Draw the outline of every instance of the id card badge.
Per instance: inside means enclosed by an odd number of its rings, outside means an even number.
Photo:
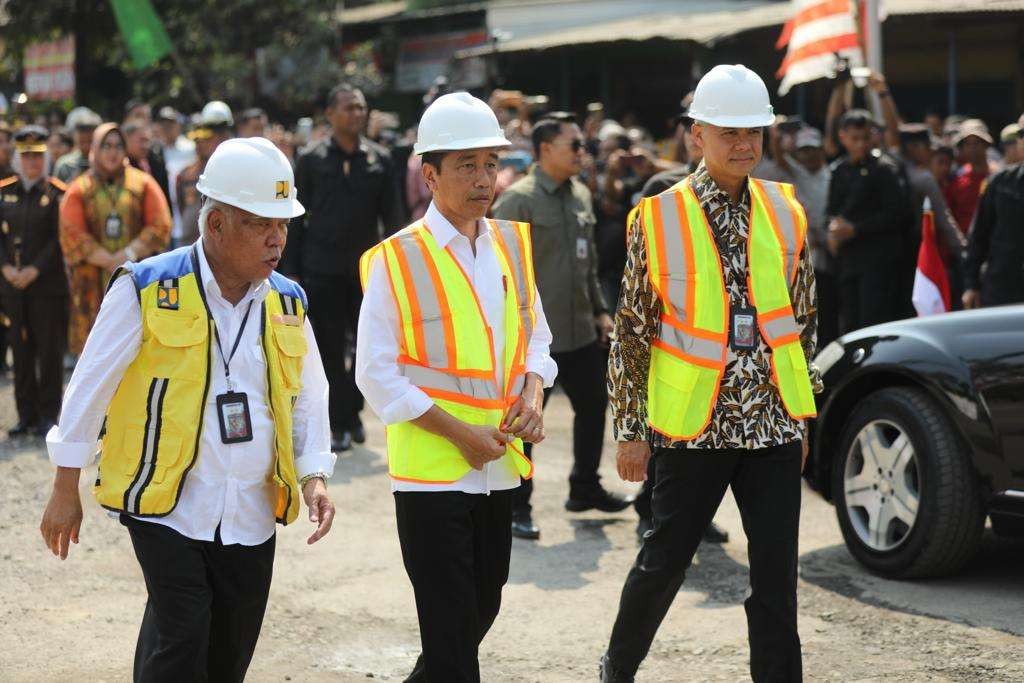
[[[247,394],[229,391],[216,397],[217,409],[222,442],[226,444],[238,443],[251,441],[253,437]]]
[[[577,259],[583,260],[587,259],[589,252],[589,244],[587,239],[583,237],[578,237],[576,243],[576,255]]]
[[[730,346],[735,351],[748,351],[756,348],[758,339],[758,332],[756,320],[756,310],[752,307],[734,305],[731,309]]]
[[[119,239],[122,235],[122,221],[119,215],[115,212],[111,212],[106,219],[105,228],[105,234],[108,239],[114,240]]]

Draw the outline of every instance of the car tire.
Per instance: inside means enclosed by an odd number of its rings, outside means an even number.
[[[857,405],[843,428],[839,450],[833,459],[832,489],[838,520],[847,547],[857,560],[871,571],[890,578],[904,579],[942,576],[956,573],[974,557],[984,529],[985,513],[979,483],[965,447],[938,404],[922,390],[895,386],[870,394]],[[912,465],[903,465],[913,485],[895,483],[892,470],[887,481],[882,467],[878,468],[879,481],[871,492],[864,486],[874,474],[874,464],[885,461],[897,450],[905,452],[908,440],[913,450],[902,459],[914,459]],[[894,496],[895,488],[917,494],[915,506],[901,504],[901,519],[880,515],[878,524],[867,512],[888,493],[892,500],[913,499],[911,495]],[[898,446],[895,439],[883,448],[874,445],[902,432]],[[908,527],[903,517],[909,518],[911,506],[916,510]],[[873,451],[885,454],[874,458]],[[868,501],[862,508],[856,504]]]

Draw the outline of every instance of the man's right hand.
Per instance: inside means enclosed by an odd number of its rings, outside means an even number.
[[[63,560],[67,558],[70,543],[79,543],[79,533],[83,517],[81,502],[78,487],[79,469],[59,467],[56,476],[52,493],[44,513],[40,527],[44,541],[52,553]]]
[[[5,264],[0,271],[5,279],[10,283],[14,285],[18,277],[19,271],[13,265]]]
[[[453,441],[469,464],[476,470],[481,470],[486,463],[499,459],[505,455],[508,444],[508,437],[495,427],[484,425],[476,425],[466,424],[459,437]]]
[[[646,480],[647,476],[647,467],[651,454],[650,446],[645,440],[635,442],[618,442],[617,449],[617,470],[621,478],[626,481],[639,482]]]
[[[981,300],[980,291],[976,289],[967,289],[962,296],[962,302],[965,309],[973,309],[980,308],[982,303]]]

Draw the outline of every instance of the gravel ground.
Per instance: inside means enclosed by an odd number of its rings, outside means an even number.
[[[801,534],[800,622],[806,679],[849,681],[1024,681],[1024,544],[987,536],[979,557],[960,577],[928,582],[889,582],[865,573],[846,552],[831,507],[805,488]],[[314,547],[305,545],[309,524],[302,520],[279,533],[275,577],[265,623],[248,678],[254,681],[399,681],[411,669],[419,644],[412,594],[401,563],[383,453],[383,428],[370,417],[368,445],[340,458],[330,488],[339,512],[332,534]],[[0,608],[0,678],[4,681],[129,681],[133,650],[145,599],[144,586],[125,530],[101,511],[87,491],[95,470],[82,474],[85,520],[80,543],[63,564],[45,551],[37,529],[53,475],[40,441],[0,441],[0,539],[0,580],[6,596]],[[564,396],[554,396],[547,413],[548,439],[539,449],[535,515],[544,532],[539,543],[516,541],[501,614],[481,649],[481,668],[485,681],[592,681],[613,620],[622,583],[636,552],[633,513],[570,515],[562,510],[570,461],[570,413]],[[738,681],[747,679],[748,648],[742,603],[747,591],[746,547],[735,503],[728,495],[717,518],[733,537],[724,547],[704,545],[637,678],[641,681]],[[0,382],[0,428],[14,424],[10,382]],[[608,455],[603,470],[608,487],[628,493],[632,487],[618,481]]]

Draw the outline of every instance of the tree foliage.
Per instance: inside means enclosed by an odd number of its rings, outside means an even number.
[[[209,99],[224,99],[236,107],[262,106],[277,114],[308,110],[322,92],[342,78],[334,19],[335,0],[151,0],[176,49],[176,58],[166,57],[157,65],[138,73],[133,69],[108,0],[9,0],[2,4],[8,20],[3,29],[6,52],[0,64],[0,79],[16,81],[26,44],[72,33],[76,38],[77,101],[111,113],[129,97],[138,97],[157,105],[171,103],[186,111],[196,110]],[[269,91],[260,87],[260,72],[273,75],[278,60],[288,58],[294,65],[286,81]]]

